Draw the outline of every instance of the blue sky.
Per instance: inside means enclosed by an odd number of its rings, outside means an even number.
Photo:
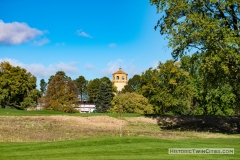
[[[167,46],[167,41],[159,33],[159,31],[155,31],[154,27],[161,15],[156,13],[156,7],[150,5],[149,0],[115,0],[111,1],[107,0],[59,0],[55,1],[43,0],[0,0],[0,61],[8,61],[13,65],[17,65],[27,69],[30,72],[37,77],[38,81],[43,78],[46,80],[57,71],[64,70],[73,80],[82,74],[88,80],[105,76],[111,78],[111,74],[116,71],[121,66],[124,71],[128,73],[130,78],[135,74],[140,74],[150,67],[156,67],[159,61],[165,62],[167,59],[171,59],[171,50]]]

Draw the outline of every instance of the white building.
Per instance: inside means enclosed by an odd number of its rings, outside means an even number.
[[[88,104],[82,103],[84,104],[79,104],[79,106],[74,109],[76,109],[81,113],[91,113],[96,109],[95,104]]]

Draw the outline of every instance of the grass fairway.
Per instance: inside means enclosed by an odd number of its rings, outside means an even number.
[[[115,137],[111,138],[102,138],[88,139],[69,141],[56,142],[38,143],[0,143],[0,160],[11,160],[46,159],[81,159],[85,160],[90,159],[147,159],[180,159],[184,160],[189,159],[216,159],[227,160],[231,159],[234,160],[239,159],[240,155],[240,139],[203,139],[171,140],[141,137]],[[229,154],[223,155],[217,154],[205,155],[201,154],[197,155],[168,155],[168,148],[235,148],[235,154]]]

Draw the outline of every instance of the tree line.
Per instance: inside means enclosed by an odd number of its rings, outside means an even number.
[[[56,72],[56,74],[49,77],[48,82],[43,79],[40,80],[40,90],[38,90],[36,84],[37,80],[35,76],[28,72],[24,68],[12,66],[9,62],[0,62],[0,108],[12,108],[24,110],[30,108],[34,108],[40,103],[44,109],[51,110],[61,111],[70,113],[79,112],[74,108],[78,107],[79,103],[92,103],[96,105],[96,112],[104,113],[105,112],[117,112],[116,107],[111,107],[117,102],[114,99],[115,96],[119,94],[116,88],[113,83],[108,77],[96,78],[92,80],[87,81],[84,76],[80,76],[74,80],[71,79],[71,77],[67,76],[65,72],[61,71]],[[144,98],[138,95],[131,94],[129,101],[131,102],[124,106],[125,108],[129,107],[133,107],[132,111],[129,109],[125,112],[134,113],[142,113],[141,109],[135,110],[136,106],[134,100],[134,98],[140,101]],[[139,105],[143,111],[146,103],[147,107],[149,105],[146,99],[143,99],[143,103]],[[125,97],[120,95],[121,102],[127,102],[123,98]]]
[[[154,28],[159,30],[161,35],[167,36],[169,48],[172,48],[172,60],[168,60],[164,63],[160,62],[156,68],[150,68],[139,75],[134,75],[128,82],[121,92],[117,92],[113,84],[109,78],[105,77],[88,81],[82,76],[74,80],[67,76],[64,72],[60,71],[49,78],[48,83],[41,79],[41,93],[36,88],[36,78],[25,70],[18,67],[14,67],[6,62],[1,63],[0,72],[0,104],[3,108],[7,106],[23,109],[27,107],[36,105],[37,101],[40,96],[46,109],[60,110],[67,112],[75,112],[74,107],[77,103],[77,98],[80,96],[81,101],[86,98],[88,102],[95,103],[97,112],[122,112],[148,114],[152,113],[157,114],[188,115],[226,115],[228,116],[239,115],[240,105],[240,8],[240,4],[238,0],[227,1],[225,0],[214,0],[210,1],[200,0],[185,1],[171,0],[150,0],[150,4],[156,6],[158,12],[162,12],[161,17]]]
[[[69,77],[63,71],[59,71],[54,75],[50,76],[47,83],[44,79],[41,79],[40,84],[40,89],[43,96],[40,100],[43,105],[45,109],[50,109],[68,112],[79,112],[73,108],[77,107],[81,103],[91,103],[96,104],[96,112],[106,112],[111,106],[111,101],[113,98],[115,92],[116,94],[116,88],[109,78],[105,77],[100,78],[96,78],[90,81],[86,80],[84,76],[80,76],[74,80]]]

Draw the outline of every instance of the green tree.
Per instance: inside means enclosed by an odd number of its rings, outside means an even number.
[[[104,113],[105,112],[111,107],[111,102],[113,98],[114,94],[113,96],[113,91],[111,85],[110,85],[105,81],[101,82],[101,83],[99,87],[99,89],[97,93],[96,102],[96,112]]]
[[[115,87],[113,82],[107,77],[103,77],[99,80],[102,82],[106,82],[108,84],[112,91],[112,93],[115,93],[116,95],[117,91],[117,87]]]
[[[211,54],[229,54],[232,56],[240,53],[239,49],[240,39],[239,40],[240,32],[239,34],[240,7],[239,0],[233,0],[229,1],[223,0],[213,0],[209,1],[203,0],[193,0],[189,1],[169,0],[167,1],[163,0],[150,0],[151,4],[156,6],[158,12],[164,12],[162,16],[155,27],[155,29],[160,28],[160,33],[166,35],[169,40],[169,45],[173,50],[172,54],[174,58],[184,55],[184,51],[188,51],[189,49],[194,48],[200,51],[205,53],[210,51],[215,53]]]
[[[24,98],[23,102],[20,103],[20,105],[22,108],[35,107],[37,106],[38,100],[41,96],[42,95],[40,91],[38,89],[34,89],[30,91],[27,97]]]
[[[111,88],[112,92],[113,93],[117,93],[117,89],[108,77],[104,77],[100,79],[97,78],[93,80],[90,80],[87,86],[88,101],[92,103],[96,103],[96,100],[100,86],[100,85],[102,82],[106,82],[109,87]]]
[[[189,72],[190,74],[191,83],[194,89],[193,104],[192,108],[194,114],[215,115],[233,115],[235,107],[234,104],[236,100],[236,96],[233,91],[233,89],[229,82],[223,76],[221,79],[221,81],[217,80],[211,81],[211,79],[214,79],[214,76],[210,77],[206,77],[207,74],[202,71],[201,68],[201,58],[198,54],[194,54],[191,56],[187,56],[183,57],[181,61],[182,63],[181,67],[185,70]],[[218,75],[220,79],[221,76],[222,75]],[[215,82],[216,84],[213,83]]]
[[[239,0],[233,0],[229,1],[223,0],[216,0],[208,1],[202,0],[184,1],[168,0],[170,1],[158,0],[150,0],[150,3],[157,6],[157,11],[160,12],[164,11],[165,12],[155,27],[155,29],[160,28],[160,33],[167,36],[169,40],[169,47],[173,48],[172,56],[176,59],[181,57],[190,51],[199,55],[201,63],[198,70],[203,80],[201,82],[204,87],[206,87],[203,97],[203,101],[208,101],[205,104],[204,114],[219,114],[219,107],[222,110],[229,110],[222,107],[232,105],[235,115],[239,115],[240,101],[240,66],[240,31],[239,33],[240,25],[240,7]],[[227,98],[223,93],[229,93],[231,101],[222,100]]]
[[[78,88],[80,96],[81,96],[81,102],[83,102],[83,95],[86,94],[87,90],[87,86],[88,82],[84,77],[85,76],[80,76],[75,80],[74,81],[76,84]]]
[[[54,75],[51,75],[48,80],[48,85],[54,77]]]
[[[173,60],[169,60],[164,63],[159,63],[158,67],[155,69],[150,68],[141,75],[140,82],[140,86],[138,92],[142,94],[144,97],[148,98],[150,104],[152,104],[156,113],[166,114],[170,112],[176,114],[189,114],[190,110],[193,91],[191,84],[190,85],[189,73],[180,68],[180,63],[172,61]]]
[[[113,107],[109,109],[108,112],[113,113],[119,113],[121,109],[122,114],[123,113],[132,113],[145,114],[149,114],[153,113],[153,109],[152,105],[148,103],[148,99],[141,95],[133,92],[134,93],[131,93],[127,92],[127,93],[116,95],[111,102],[112,106]]]
[[[56,73],[56,74],[52,79],[48,86],[46,94],[44,99],[45,101],[44,109],[54,110],[72,113],[72,112],[76,112],[78,111],[74,109],[74,106],[76,106],[78,102],[78,97],[77,99],[78,94],[78,90],[76,84],[69,78],[65,75]]]
[[[123,93],[130,92],[131,93],[132,92],[136,92],[138,84],[139,84],[140,80],[140,76],[138,75],[134,75],[133,77],[128,80],[128,84],[124,86],[124,88],[122,90]]]
[[[44,93],[45,94],[47,88],[47,84],[44,79],[41,79],[40,82],[40,90],[43,96]]]
[[[96,99],[99,88],[100,82],[101,84],[100,79],[97,78],[93,80],[90,80],[87,86],[88,102],[92,103],[96,103]]]
[[[26,103],[26,101],[36,102],[36,100],[39,96],[39,94],[36,89],[36,77],[31,74],[24,69],[17,66],[17,67],[12,66],[10,63],[6,62],[2,62],[0,65],[1,70],[0,75],[0,106],[3,108],[7,107],[11,107],[19,109],[25,109],[28,107],[35,107],[37,103]]]

